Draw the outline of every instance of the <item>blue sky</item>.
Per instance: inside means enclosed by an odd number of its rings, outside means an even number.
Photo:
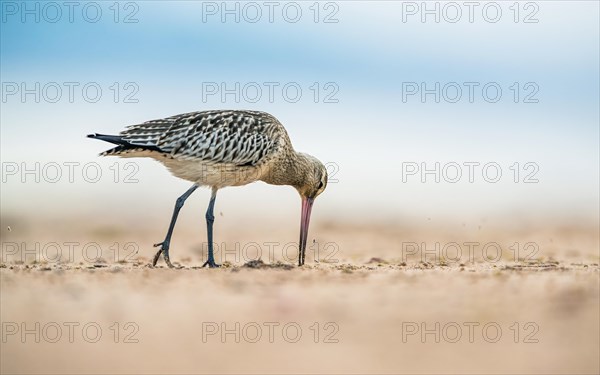
[[[36,103],[29,97],[23,104],[17,94],[1,104],[2,161],[94,160],[104,146],[81,137],[89,132],[116,132],[128,124],[187,111],[217,108],[256,108],[273,113],[286,125],[297,148],[339,165],[340,181],[323,204],[331,212],[371,207],[391,215],[426,215],[470,211],[473,216],[513,209],[537,212],[573,210],[597,218],[599,111],[599,6],[597,2],[537,1],[536,23],[521,22],[532,9],[520,9],[519,22],[514,22],[511,2],[501,2],[502,16],[497,23],[486,22],[476,11],[473,24],[463,17],[459,22],[420,22],[418,15],[403,22],[401,2],[319,2],[319,22],[314,22],[314,2],[298,2],[303,14],[298,23],[287,22],[277,10],[272,24],[264,15],[258,23],[221,21],[220,14],[202,16],[209,3],[145,1],[119,3],[119,22],[114,22],[113,2],[98,2],[103,14],[97,23],[86,22],[77,7],[72,24],[64,12],[57,23],[34,22],[31,15],[22,23],[20,11],[2,1],[0,70],[3,83],[96,82],[103,88],[103,97],[98,103],[87,103],[77,93],[74,102]],[[402,161],[498,161],[506,170],[514,162],[536,161],[540,166],[541,182],[533,186],[505,183],[499,185],[402,183],[397,176]],[[456,103],[428,101],[422,104],[416,95],[402,102],[402,82],[425,82],[431,86],[453,82],[497,83],[504,91],[499,103],[487,103],[478,93],[473,104],[463,99]],[[264,94],[260,102],[221,100],[219,94],[202,101],[202,86],[206,81],[229,85],[266,82],[297,83],[304,90],[301,101],[288,104],[279,93],[271,104]],[[32,194],[40,188],[9,181],[2,187],[3,207],[18,209],[13,196]],[[115,82],[137,84],[136,103],[113,103],[108,89]],[[158,164],[141,161],[146,184],[169,178]],[[164,189],[166,206],[185,188],[187,182],[175,182]],[[335,83],[337,103],[322,103],[325,83]],[[537,84],[536,104],[522,103],[528,81]],[[74,184],[56,190],[71,195],[100,187]],[[245,192],[231,201],[252,207]],[[262,186],[251,193],[267,197],[274,191]],[[514,81],[519,83],[520,103],[512,101]],[[318,81],[320,101],[315,104],[311,86]],[[120,22],[134,10],[137,23]],[[334,10],[337,23],[320,22]],[[113,184],[101,187],[117,191],[125,187]],[[153,191],[147,189],[138,194],[153,196]]]

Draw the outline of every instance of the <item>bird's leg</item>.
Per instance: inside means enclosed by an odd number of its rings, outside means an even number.
[[[167,234],[164,241],[160,243],[154,244],[154,248],[160,246],[160,248],[155,255],[153,259],[152,265],[155,266],[161,254],[162,253],[166,263],[170,268],[174,268],[172,264],[169,257],[169,251],[170,241],[180,209],[183,207],[185,201],[199,186],[194,184],[191,188],[187,190],[184,194],[177,199]]]
[[[208,266],[211,268],[219,267],[220,265],[216,264],[214,260],[213,245],[213,233],[214,213],[213,215],[215,201],[216,199],[217,188],[213,188],[211,197],[208,208],[206,214],[207,229],[208,245],[208,260],[204,263],[202,267]]]

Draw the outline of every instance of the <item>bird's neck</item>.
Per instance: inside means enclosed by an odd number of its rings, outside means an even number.
[[[262,180],[267,183],[275,185],[289,185],[297,188],[302,186],[305,182],[306,174],[309,169],[310,161],[304,154],[291,150],[289,152],[283,155],[278,159],[272,163],[271,167],[268,172],[263,176]]]

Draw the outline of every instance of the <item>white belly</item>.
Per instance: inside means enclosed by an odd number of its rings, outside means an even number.
[[[187,180],[202,186],[209,186],[219,188],[230,186],[239,186],[258,181],[269,171],[265,167],[243,166],[239,166],[231,164],[220,164],[200,161],[196,159],[191,159],[171,158],[155,152],[138,150],[134,150],[117,155],[124,158],[138,157],[150,157],[160,162],[166,166],[174,176]]]
[[[166,158],[160,160],[170,171],[175,176],[202,185],[220,188],[228,186],[240,186],[260,180],[260,168],[252,167],[239,166],[227,164],[216,164],[206,163],[195,160],[188,160],[170,159]]]

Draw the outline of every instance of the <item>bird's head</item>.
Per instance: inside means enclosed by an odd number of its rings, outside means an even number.
[[[311,199],[313,200],[324,191],[327,185],[328,176],[326,167],[316,158],[307,154],[301,154],[303,159],[303,178],[301,183],[296,188],[303,199]]]
[[[303,161],[303,177],[302,181],[296,188],[302,199],[301,224],[299,246],[299,265],[304,264],[305,251],[311,212],[315,198],[323,192],[327,185],[328,174],[326,168],[319,160],[312,156],[307,154],[301,154]]]

